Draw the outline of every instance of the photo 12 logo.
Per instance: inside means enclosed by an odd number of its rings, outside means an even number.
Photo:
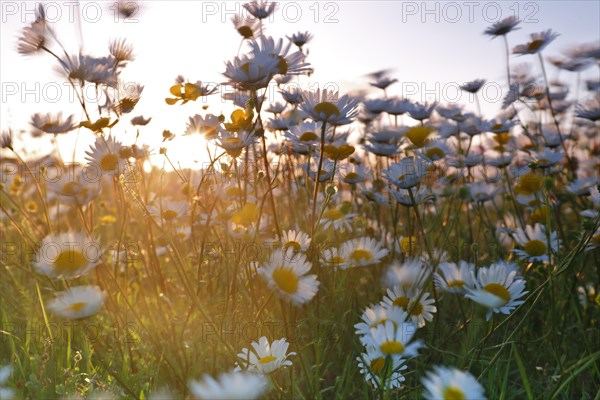
[[[2,23],[6,23],[17,18],[22,23],[28,23],[36,20],[39,14],[43,15],[46,21],[53,24],[61,21],[72,23],[79,21],[90,23],[97,23],[104,17],[110,18],[113,22],[134,23],[140,22],[137,17],[140,9],[139,3],[134,1],[102,2],[96,2],[92,1],[88,2],[70,1],[57,2],[53,1],[49,2],[39,2],[23,1],[19,2],[9,1],[1,1]]]
[[[472,23],[482,20],[488,23],[495,23],[501,20],[512,16],[518,19],[521,19],[523,23],[536,23],[540,21],[535,17],[538,15],[540,6],[535,2],[477,2],[473,1],[459,2],[450,1],[446,2],[432,1],[412,2],[402,2],[401,20],[404,23],[417,21],[422,23],[433,22],[438,23],[442,22],[449,23],[454,23],[465,22]]]

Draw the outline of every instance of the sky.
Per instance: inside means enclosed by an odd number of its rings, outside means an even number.
[[[265,33],[276,38],[283,38],[299,31],[309,31],[315,38],[305,46],[315,73],[299,82],[303,88],[338,88],[341,94],[369,88],[366,74],[383,69],[390,69],[399,82],[391,86],[388,94],[404,96],[418,101],[458,102],[475,111],[473,99],[457,90],[460,84],[475,79],[487,79],[482,102],[483,114],[492,118],[499,110],[506,87],[504,44],[501,39],[493,39],[481,33],[491,24],[511,15],[517,15],[522,21],[521,28],[508,36],[510,46],[527,42],[530,33],[551,29],[561,34],[543,53],[554,56],[577,44],[594,42],[600,39],[600,1],[497,1],[493,2],[463,1],[281,1],[273,15],[266,21]],[[184,132],[188,117],[198,113],[229,113],[232,107],[213,96],[208,103],[192,102],[185,105],[168,106],[163,99],[179,74],[191,81],[223,82],[224,62],[237,55],[241,40],[229,19],[242,9],[243,2],[227,1],[141,1],[137,10],[128,20],[117,14],[114,1],[64,1],[44,2],[47,17],[67,51],[75,55],[81,48],[86,55],[107,56],[110,39],[125,38],[134,45],[135,60],[122,73],[123,82],[138,82],[144,86],[143,98],[131,115],[153,116],[152,122],[141,130],[140,140],[156,148],[162,146],[161,133],[165,128],[179,135]],[[1,130],[11,128],[16,132],[22,146],[30,151],[48,152],[49,141],[41,141],[45,146],[37,146],[28,135],[31,115],[36,112],[62,112],[80,119],[81,111],[66,83],[55,72],[56,61],[49,55],[21,56],[16,51],[17,39],[22,29],[36,18],[33,11],[38,2],[2,1],[0,76],[2,84]],[[184,165],[199,157],[192,149],[199,148],[197,138],[179,137],[166,145]],[[92,134],[82,130],[77,142],[79,158],[93,140]],[[125,122],[117,132],[125,142],[134,140],[135,129]],[[59,139],[60,150],[70,155],[76,133]],[[511,64],[530,62],[538,70],[537,58],[511,56]],[[575,74],[561,72],[561,79],[574,83]],[[586,71],[582,77],[598,76],[598,68]],[[558,72],[548,65],[550,79]],[[382,94],[371,88],[371,97]],[[209,105],[205,112],[201,105]]]

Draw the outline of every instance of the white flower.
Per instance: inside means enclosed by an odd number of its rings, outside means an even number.
[[[99,287],[93,286],[76,286],[70,288],[63,292],[58,293],[55,299],[48,303],[47,308],[52,312],[68,319],[79,319],[88,317],[97,313],[104,303],[106,295]]]
[[[269,287],[275,290],[280,297],[297,305],[303,304],[311,300],[317,292],[319,284],[316,275],[306,275],[312,265],[306,261],[306,256],[301,253],[295,253],[290,250],[279,249],[274,252],[270,261],[261,266],[258,271],[266,281]]]
[[[383,375],[386,374],[385,379],[385,388],[390,389],[399,388],[405,379],[401,372],[402,371],[407,369],[406,360],[398,357],[392,358],[388,371],[383,371],[386,364],[386,358],[378,354],[377,351],[372,348],[367,348],[366,352],[357,357],[358,366],[366,381],[372,383],[377,389],[382,383]]]
[[[174,201],[167,199],[162,199],[162,198],[155,201],[155,205],[146,206],[146,208],[150,214],[155,220],[159,221],[171,222],[182,219],[189,213],[189,204],[185,201]]]
[[[394,322],[394,324],[398,325],[407,321],[408,319],[408,315],[402,308],[394,306],[386,307],[382,305],[373,305],[366,308],[364,312],[360,315],[362,321],[354,325],[356,329],[355,333],[359,336],[362,344],[365,345],[369,343],[370,332],[372,328],[376,327],[377,325],[384,324],[387,320]]]
[[[409,189],[419,184],[422,178],[426,173],[426,165],[420,158],[408,157],[403,159],[398,163],[393,163],[388,168],[383,171],[383,175],[389,182],[402,189]]]
[[[490,268],[483,267],[478,270],[476,280],[473,274],[475,289],[464,287],[467,292],[466,297],[488,308],[486,319],[490,320],[492,312],[499,313],[508,314],[517,306],[525,302],[519,299],[529,292],[524,291],[525,287],[525,281],[522,277],[518,276],[514,265],[500,261],[490,265]]]
[[[98,174],[108,173],[116,176],[124,172],[127,165],[127,161],[121,157],[121,150],[123,147],[121,142],[117,141],[111,136],[106,137],[98,136],[90,151],[86,151],[86,159],[89,163],[87,168],[99,168]]]
[[[389,266],[386,272],[385,277],[386,284],[388,288],[400,287],[407,290],[418,290],[423,287],[428,277],[431,273],[431,268],[423,263],[419,258],[409,258],[402,264],[395,262]]]
[[[218,381],[208,375],[204,375],[202,383],[191,379],[188,384],[190,391],[195,398],[202,400],[253,400],[258,399],[267,393],[269,389],[268,381],[263,375],[259,375],[247,372],[231,372],[219,374]]]
[[[36,253],[33,265],[38,272],[50,276],[60,278],[71,278],[85,274],[99,264],[102,251],[99,244],[82,232],[68,232],[57,234],[50,234],[44,238]]]
[[[254,351],[245,348],[237,355],[241,360],[241,367],[237,366],[236,370],[246,369],[251,372],[257,372],[261,374],[268,374],[276,370],[285,366],[291,366],[292,362],[286,357],[297,354],[293,352],[287,353],[289,343],[283,338],[269,343],[268,339],[263,336],[256,342],[250,343]]]
[[[379,242],[372,238],[362,237],[363,238],[353,239],[346,242],[342,245],[342,257],[347,260],[350,267],[366,266],[379,263],[383,257],[387,256],[388,250],[383,248]]]
[[[436,301],[432,298],[429,298],[430,294],[427,292],[423,292],[419,297],[419,292],[412,290],[407,290],[397,286],[396,288],[387,290],[387,294],[381,303],[385,308],[400,308],[408,314],[413,324],[419,328],[425,326],[425,320],[429,322],[433,320],[433,315],[438,309],[433,305]]]
[[[513,30],[518,30],[517,26],[521,21],[515,16],[510,16],[495,23],[484,31],[484,34],[490,35],[494,37],[506,35]]]
[[[451,293],[465,294],[466,288],[474,288],[475,287],[472,274],[474,273],[474,264],[461,260],[457,264],[448,262],[443,262],[439,264],[434,275],[434,282],[439,289]]]
[[[533,33],[530,35],[531,41],[525,44],[518,45],[513,48],[512,53],[522,55],[529,54],[535,54],[540,52],[549,44],[560,35],[550,29],[549,30],[537,33]]]
[[[243,7],[253,16],[258,19],[264,19],[270,16],[274,11],[278,3],[276,2],[269,2],[265,0],[254,0],[249,3],[244,4]]]
[[[12,365],[6,365],[1,367],[0,368],[0,399],[6,400],[10,400],[15,398],[15,394],[12,388],[4,387],[7,382],[12,372]]]
[[[375,327],[370,329],[370,334],[367,338],[367,346],[372,346],[378,356],[389,356],[393,358],[409,358],[417,355],[418,350],[421,346],[420,340],[412,341],[413,337],[417,330],[416,326],[409,322],[397,324],[392,321],[385,321],[385,323],[379,324]]]
[[[358,102],[356,99],[350,99],[346,94],[338,99],[338,93],[324,89],[321,91],[318,90],[314,92],[306,91],[301,94],[305,102],[300,105],[301,110],[307,113],[308,116],[316,122],[318,121],[325,122],[330,125],[336,126],[349,124],[357,116],[358,112],[357,108]]]
[[[429,400],[452,399],[477,400],[486,400],[484,389],[471,374],[455,369],[438,366],[436,366],[432,372],[428,372],[426,376],[421,381],[427,391],[424,394],[425,399]]]
[[[62,117],[62,111],[57,114],[48,113],[45,115],[38,113],[34,114],[30,123],[33,127],[43,132],[54,134],[60,134],[68,132],[76,128],[76,126],[73,122],[74,115],[69,116],[65,121]]]
[[[515,239],[517,242],[523,249],[514,249],[513,252],[517,254],[521,259],[531,262],[549,262],[548,252],[548,239],[546,236],[546,229],[544,225],[535,223],[534,227],[527,225],[524,230],[520,227],[515,234]],[[556,232],[550,232],[550,243],[552,252],[557,252],[559,245],[559,241]]]
[[[301,251],[306,251],[310,244],[311,240],[309,236],[305,233],[300,231],[289,230],[282,233],[281,244],[283,249],[286,250],[289,248],[296,252]]]
[[[60,202],[66,204],[85,205],[89,203],[99,195],[102,187],[99,181],[90,179],[86,174],[86,169],[76,168],[64,172],[56,179],[46,181],[48,190],[56,196]]]

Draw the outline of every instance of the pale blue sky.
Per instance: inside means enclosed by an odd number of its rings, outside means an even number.
[[[314,84],[335,83],[342,92],[368,86],[364,74],[386,68],[394,69],[392,76],[401,81],[390,88],[390,94],[406,94],[407,89],[417,92],[409,97],[421,101],[430,100],[447,101],[457,97],[456,85],[478,78],[484,78],[505,88],[505,63],[503,41],[482,35],[483,30],[494,22],[517,12],[523,21],[521,29],[509,34],[510,46],[526,42],[530,34],[551,28],[562,35],[543,52],[547,55],[555,55],[573,45],[597,41],[600,37],[600,1],[478,2],[429,2],[363,1],[283,1],[266,27],[267,34],[279,37],[306,30],[314,34],[314,40],[306,46],[316,73],[309,80]],[[133,17],[139,21],[126,23],[109,8],[114,2],[81,2],[84,51],[97,56],[106,55],[109,39],[125,37],[134,44],[137,58],[125,71],[123,79],[145,85],[144,96],[132,116],[142,114],[155,118],[143,132],[148,142],[157,146],[163,128],[182,134],[188,117],[202,111],[199,104],[192,103],[182,106],[166,106],[164,100],[173,81],[180,73],[193,82],[197,80],[221,82],[225,62],[237,54],[239,38],[230,21],[233,11],[244,3],[230,2],[161,1],[141,2],[141,12]],[[4,2],[2,6],[1,42],[2,54],[0,65],[2,93],[1,128],[28,129],[29,116],[35,112],[60,111],[79,116],[77,105],[69,103],[68,89],[53,71],[54,61],[49,55],[22,57],[16,51],[16,40],[22,28],[33,19],[34,2]],[[59,36],[72,53],[78,52],[78,29],[69,20],[72,7],[68,1],[46,2],[48,18],[57,21],[55,26]],[[499,103],[484,103],[484,112],[491,118],[499,108]],[[531,62],[538,68],[536,57],[511,57],[511,63]],[[216,113],[229,110],[229,106],[212,102],[209,111]],[[22,103],[23,89],[35,89],[37,84],[39,100],[30,92]],[[586,75],[599,75],[596,68],[587,71]],[[126,123],[122,129],[133,130]],[[461,100],[469,101],[464,93]],[[556,71],[550,67],[550,76]]]

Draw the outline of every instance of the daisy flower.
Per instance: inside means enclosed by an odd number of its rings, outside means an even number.
[[[184,135],[200,134],[204,136],[204,138],[208,140],[217,138],[218,134],[223,132],[221,125],[221,122],[218,116],[212,114],[208,114],[204,117],[197,114],[189,118]]]
[[[55,299],[48,303],[47,308],[52,312],[66,319],[80,319],[88,317],[97,313],[104,303],[106,295],[99,287],[93,286],[76,286],[70,288],[63,292],[58,293]]]
[[[304,102],[300,106],[301,110],[307,113],[308,116],[316,122],[324,122],[330,125],[337,126],[349,124],[358,114],[357,106],[359,101],[350,98],[346,94],[338,99],[338,93],[324,89],[321,91],[318,90],[314,92],[307,91],[303,91],[302,95]]]
[[[47,45],[48,37],[51,28],[47,23],[45,19],[45,13],[43,5],[40,3],[36,12],[36,19],[28,26],[23,29],[21,37],[18,40],[18,52],[23,55],[28,55],[33,54],[44,48]]]
[[[381,304],[382,305],[387,308],[394,307],[399,307],[409,314],[413,324],[419,328],[424,327],[427,320],[429,322],[433,320],[433,315],[438,309],[433,305],[436,301],[432,298],[429,298],[430,294],[427,292],[422,293],[419,299],[419,291],[411,290],[407,290],[400,287],[397,287],[393,289],[387,289],[387,295],[385,295]]]
[[[535,163],[541,168],[548,168],[553,166],[560,162],[564,159],[564,153],[560,150],[552,150],[546,147],[545,147],[540,151],[536,152],[531,156],[530,160]]]
[[[430,118],[431,114],[435,108],[437,103],[435,102],[431,104],[426,104],[428,103],[423,104],[418,102],[412,104],[408,111],[409,115],[414,119],[420,121]]]
[[[421,346],[420,340],[412,341],[413,337],[417,330],[416,326],[409,322],[397,324],[389,320],[383,324],[379,324],[375,327],[370,329],[370,334],[367,338],[367,346],[373,347],[375,354],[382,357],[401,358],[409,358],[417,355],[418,350]]]
[[[591,121],[596,121],[600,120],[600,105],[590,105],[587,107],[579,106],[576,107],[575,114],[576,117],[590,120]]]
[[[591,238],[587,245],[586,244],[585,252],[588,252],[598,248],[600,248],[600,228],[598,228],[594,233]]]
[[[526,282],[523,278],[517,275],[517,271],[515,266],[501,261],[491,264],[489,268],[483,267],[478,270],[476,279],[473,274],[475,288],[464,287],[467,293],[466,297],[488,308],[486,316],[487,321],[491,318],[492,313],[499,313],[508,314],[517,306],[525,302],[519,299],[529,292],[524,291]]]
[[[436,366],[433,371],[427,373],[421,381],[426,390],[424,394],[425,399],[429,400],[452,399],[477,400],[486,400],[485,391],[481,384],[470,374],[457,369],[453,369],[440,366]]]
[[[361,164],[345,164],[342,166],[340,166],[340,174],[342,179],[345,183],[354,184],[363,183],[371,176],[371,172],[368,166]]]
[[[306,251],[310,244],[311,240],[308,234],[300,231],[290,230],[283,232],[281,240],[281,244],[283,249],[287,251],[290,247],[294,252],[302,251]]]
[[[33,265],[37,271],[45,275],[60,278],[71,278],[76,276],[85,274],[95,267],[101,262],[100,258],[102,251],[99,244],[82,232],[65,232],[67,233],[51,234],[44,238],[36,253]]]
[[[366,352],[357,357],[358,365],[360,372],[368,383],[369,382],[378,388],[382,385],[383,374],[386,373],[385,382],[385,389],[390,389],[399,388],[405,379],[401,372],[402,371],[407,369],[406,361],[404,359],[396,357],[391,359],[391,364],[387,373],[384,370],[386,359],[371,348],[367,348]]]
[[[316,278],[316,275],[306,275],[312,265],[306,261],[306,256],[301,253],[294,253],[290,250],[279,249],[273,253],[270,261],[264,264],[258,270],[269,286],[284,300],[292,302],[296,305],[301,305],[311,300],[315,295],[318,290],[319,283]]]
[[[482,203],[491,200],[498,194],[502,192],[502,188],[500,188],[495,185],[490,183],[480,182],[475,182],[467,184],[471,198],[475,202],[480,202]]]
[[[368,152],[369,152],[382,157],[391,157],[397,154],[399,149],[399,145],[395,143],[391,144],[382,143],[370,140],[362,145]]]
[[[257,137],[251,133],[247,132],[241,132],[236,135],[230,133],[225,131],[222,131],[218,140],[217,141],[217,145],[225,150],[230,157],[235,158],[239,157],[245,149],[249,146],[255,141]]]
[[[94,145],[90,146],[90,151],[86,151],[86,159],[88,162],[88,168],[91,167],[99,168],[101,174],[107,173],[115,175],[115,176],[121,174],[125,170],[127,163],[125,159],[121,157],[121,150],[123,147],[121,142],[117,141],[111,136],[109,134],[108,138],[97,137]]]
[[[514,47],[512,51],[515,54],[521,55],[530,54],[536,54],[540,52],[549,44],[557,38],[560,35],[550,29],[539,33],[533,33],[530,35],[531,41],[525,44],[521,44]]]
[[[393,163],[388,168],[383,171],[383,176],[391,183],[398,187],[398,188],[407,189],[411,188],[419,184],[426,173],[426,166],[424,161],[421,158],[407,157],[402,159],[399,163]]]
[[[58,197],[59,202],[66,204],[85,205],[89,203],[99,195],[102,187],[99,182],[90,180],[85,174],[85,169],[70,170],[69,173],[62,173],[58,179],[48,180],[47,185],[48,191]]]
[[[243,90],[258,90],[267,87],[274,75],[278,73],[280,60],[264,52],[260,52],[251,56],[247,55],[237,56],[231,61],[226,61],[226,69],[223,75],[229,79],[229,84],[236,85]]]
[[[359,214],[351,213],[347,213],[340,208],[335,206],[330,208],[324,212],[320,222],[324,229],[327,229],[331,227],[336,230],[350,230],[352,226],[351,224],[354,217],[355,217]]]
[[[276,70],[274,72],[278,74],[284,75],[288,74],[295,75],[312,72],[310,64],[305,62],[305,56],[302,52],[298,51],[289,54],[291,43],[284,44],[284,42],[281,38],[276,41],[271,37],[261,36],[260,38],[250,41],[251,53],[256,57],[262,57],[263,54],[267,54],[270,57],[278,61]]]
[[[410,189],[393,189],[388,186],[388,190],[392,195],[396,201],[406,207],[410,207],[414,206],[412,198],[410,196],[409,191]],[[430,192],[428,188],[424,187],[421,187],[413,193],[414,198],[416,205],[433,202],[435,196]]]
[[[188,384],[190,391],[194,397],[200,400],[255,400],[260,398],[268,392],[269,388],[269,383],[265,376],[247,372],[233,372],[222,373],[216,380],[208,375],[204,375],[202,382],[190,380]]]
[[[337,247],[334,247],[323,250],[323,254],[321,256],[320,261],[323,265],[323,266],[340,268],[345,270],[348,266],[348,261],[343,257],[342,253],[341,248]]]
[[[499,36],[503,36],[514,30],[521,29],[516,27],[521,21],[515,16],[510,16],[495,23],[484,31],[484,34],[489,35],[495,37]]]
[[[342,246],[342,255],[348,262],[350,267],[368,266],[379,263],[383,257],[387,256],[388,250],[386,249],[382,249],[381,243],[372,238],[362,237],[363,238],[353,239],[344,243]]]
[[[66,120],[63,120],[62,111],[57,114],[48,113],[44,115],[39,113],[34,114],[30,123],[33,127],[40,131],[53,134],[61,134],[66,133],[76,128],[76,124],[73,123],[73,115],[69,116]]]
[[[474,288],[474,283],[473,276],[475,265],[462,260],[457,263],[443,262],[439,264],[435,273],[434,274],[434,282],[437,288],[448,293],[465,294],[466,288]]]
[[[485,83],[487,81],[484,79],[478,79],[471,81],[467,82],[460,86],[460,89],[469,93],[477,93]]]
[[[521,259],[530,262],[548,262],[548,241],[546,235],[546,230],[545,226],[537,223],[532,227],[528,224],[524,230],[520,228],[516,230],[514,237],[516,241],[523,249],[514,249],[513,252],[517,254]],[[557,252],[559,245],[559,241],[556,232],[550,232],[550,243],[552,252]]]
[[[237,14],[232,17],[231,20],[235,28],[240,35],[245,39],[250,39],[254,37],[259,32],[260,28],[259,24],[260,24],[259,20],[252,17],[246,17],[243,15]]]
[[[417,291],[422,288],[431,272],[430,267],[426,265],[418,258],[408,258],[404,263],[394,262],[388,267],[384,279],[388,288],[392,288],[399,287],[405,290],[409,290],[411,289]]]
[[[580,215],[588,218],[596,218],[599,212],[600,208],[600,192],[597,186],[592,186],[589,191],[590,193],[589,197],[593,207],[592,209],[587,209],[581,212],[580,211]]]
[[[291,37],[287,36],[288,39],[293,43],[300,49],[313,38],[313,35],[311,34],[307,31],[303,32],[293,33]]]
[[[581,196],[590,196],[590,191],[592,187],[598,184],[598,179],[594,177],[588,178],[579,178],[569,183],[565,188],[568,192],[574,195]]]
[[[260,20],[264,19],[270,16],[275,10],[277,6],[278,2],[269,2],[265,0],[254,0],[243,5],[243,6],[251,15]]]
[[[189,211],[189,204],[184,201],[174,201],[167,199],[158,199],[158,206],[150,205],[145,208],[155,220],[159,221],[172,222],[182,218],[186,216]]]
[[[399,307],[393,306],[385,307],[382,305],[373,305],[366,308],[364,312],[361,315],[361,322],[354,325],[356,335],[358,335],[362,344],[364,345],[368,344],[371,329],[379,325],[383,324],[388,320],[397,325],[401,324],[407,321],[408,315],[404,310]]]
[[[280,368],[293,365],[291,361],[286,358],[297,354],[293,352],[287,353],[289,343],[283,338],[269,343],[268,339],[263,336],[256,342],[251,343],[253,350],[245,348],[237,355],[242,360],[241,365],[237,367],[236,371],[243,369],[261,374],[268,374]]]

